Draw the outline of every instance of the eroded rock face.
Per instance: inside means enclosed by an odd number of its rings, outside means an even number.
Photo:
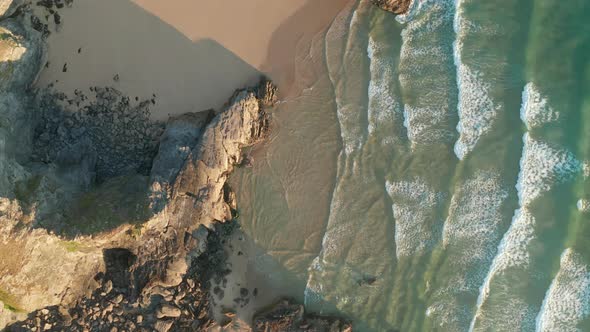
[[[391,12],[395,14],[404,14],[408,11],[413,0],[371,0],[373,4],[384,10]]]
[[[184,164],[187,158],[201,136],[205,127],[211,120],[214,115],[213,110],[202,112],[185,114],[169,119],[164,132],[160,139],[159,148],[158,153],[153,162],[150,175],[151,187],[151,195],[150,199],[151,207],[154,213],[160,212],[167,203],[170,197],[173,185],[177,176]]]

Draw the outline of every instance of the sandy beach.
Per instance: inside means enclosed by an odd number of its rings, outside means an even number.
[[[297,93],[290,87],[293,80],[295,49],[309,42],[317,32],[326,27],[349,0],[298,0],[280,1],[264,0],[217,2],[198,0],[173,0],[164,2],[155,0],[100,0],[77,0],[72,7],[62,10],[62,22],[48,38],[49,51],[47,68],[41,73],[38,86],[43,87],[53,83],[56,90],[71,95],[75,89],[86,91],[93,86],[113,86],[134,99],[150,99],[155,95],[155,104],[152,108],[152,118],[164,121],[170,115],[221,107],[235,89],[255,82],[263,72],[276,81],[283,97]]]
[[[338,14],[349,4],[351,0],[291,0],[285,1],[267,0],[233,1],[173,0],[165,2],[157,0],[76,0],[71,8],[61,9],[63,24],[51,28],[57,30],[48,37],[48,65],[42,72],[37,85],[41,88],[52,84],[55,90],[72,96],[75,90],[88,92],[94,86],[113,86],[130,97],[131,101],[155,98],[155,104],[151,107],[153,120],[162,120],[182,113],[221,108],[235,89],[255,83],[263,73],[278,83],[280,98],[291,99],[316,83],[317,70],[323,66],[304,66],[305,70],[296,72],[296,62],[323,61],[321,53],[323,34]],[[216,293],[214,303],[215,316],[222,321],[221,313],[227,308],[235,307],[238,320],[248,325],[254,312],[274,302],[278,296],[293,295],[292,291],[269,285],[267,277],[263,277],[257,269],[259,257],[273,259],[253,242],[240,240],[238,234],[229,247],[231,272],[223,289],[225,296]],[[250,294],[260,292],[247,303],[233,303],[246,286]],[[305,59],[313,52],[315,60]]]

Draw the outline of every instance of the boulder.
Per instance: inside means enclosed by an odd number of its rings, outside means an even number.
[[[163,304],[158,310],[156,314],[157,318],[161,319],[164,318],[176,318],[180,317],[181,313],[180,309],[174,306],[167,304]]]

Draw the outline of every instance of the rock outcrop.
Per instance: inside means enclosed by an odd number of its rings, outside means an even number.
[[[156,100],[133,101],[121,92],[108,87],[91,89],[95,95],[89,98],[79,91],[72,100],[58,93],[31,89],[44,62],[44,37],[47,31],[20,1],[0,1],[0,329],[9,322],[6,331],[206,331],[219,326],[212,318],[209,303],[209,280],[227,275],[227,254],[222,244],[236,226],[235,217],[237,207],[234,194],[226,182],[233,169],[243,164],[242,148],[263,141],[269,134],[269,109],[277,100],[276,86],[263,78],[256,87],[237,90],[221,111],[186,114],[170,120],[166,125],[149,121],[149,106]],[[349,331],[350,325],[342,321],[306,315],[302,306],[281,302],[274,310],[258,316],[257,323],[266,331]],[[36,3],[56,15],[55,9],[71,4],[71,0],[43,0]],[[122,216],[126,221],[109,228],[99,228]],[[88,234],[81,231],[95,222],[102,224]],[[79,224],[68,224],[68,218],[78,220]],[[128,210],[118,209],[125,204]]]
[[[371,0],[373,4],[377,6],[382,9],[398,15],[407,13],[411,5],[413,0]]]
[[[258,332],[294,332],[298,331],[313,332],[317,331],[336,332],[352,332],[352,325],[348,322],[342,319],[317,316],[306,314],[303,306],[295,304],[290,300],[284,299],[279,302],[267,310],[258,313],[254,318],[253,331]]]
[[[159,148],[158,153],[153,162],[150,175],[151,189],[151,207],[154,213],[160,212],[167,203],[172,193],[172,188],[177,176],[184,164],[192,149],[197,143],[205,127],[211,120],[214,115],[212,110],[203,112],[185,114],[169,119],[164,132],[160,139]]]

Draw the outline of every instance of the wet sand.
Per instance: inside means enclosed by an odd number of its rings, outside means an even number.
[[[134,99],[151,99],[156,96],[152,112],[153,119],[164,120],[170,115],[221,107],[235,89],[256,82],[263,72],[276,81],[284,96],[298,94],[290,85],[293,81],[295,48],[310,41],[313,36],[328,25],[348,0],[297,0],[281,1],[265,0],[237,1],[172,0],[164,2],[156,0],[77,0],[73,7],[60,10],[63,23],[49,37],[49,65],[42,73],[37,86],[43,87],[53,83],[56,90],[72,95],[75,89],[86,90],[93,86],[113,86]]]

